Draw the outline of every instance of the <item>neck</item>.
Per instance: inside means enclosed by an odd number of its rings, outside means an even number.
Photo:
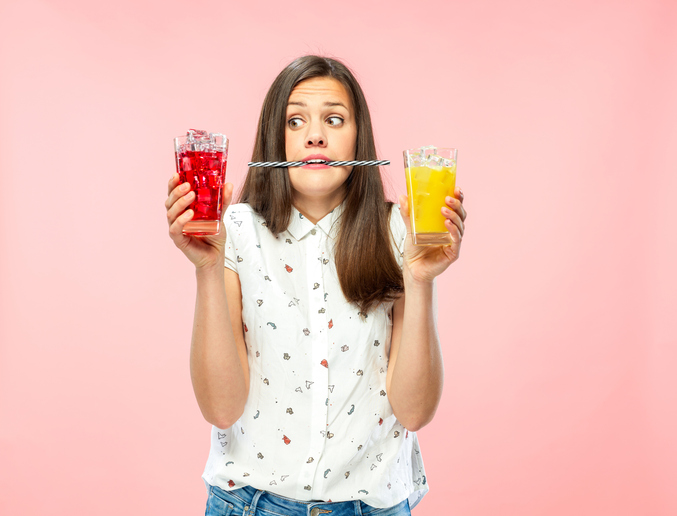
[[[301,214],[311,222],[315,224],[335,208],[340,205],[343,200],[343,198],[312,199],[308,199],[297,195],[295,195],[293,199],[293,205]]]

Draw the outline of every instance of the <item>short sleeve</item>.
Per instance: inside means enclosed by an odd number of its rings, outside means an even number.
[[[233,224],[228,224],[231,222],[230,211],[230,205],[224,216],[224,224],[226,228],[225,255],[225,266],[237,273],[237,265],[235,248],[232,236],[234,229]]]
[[[395,258],[401,269],[403,266],[403,261],[404,245],[406,237],[406,228],[400,210],[400,204],[393,204],[391,212],[390,221],[391,241]]]

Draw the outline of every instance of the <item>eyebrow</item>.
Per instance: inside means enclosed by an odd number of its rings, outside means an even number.
[[[326,101],[328,102],[324,102],[323,106],[326,107],[331,107],[340,106],[346,108],[344,109],[349,109],[341,102],[332,102]],[[292,105],[297,105],[301,107],[307,107],[307,105],[305,102],[297,101],[290,101],[287,106]]]

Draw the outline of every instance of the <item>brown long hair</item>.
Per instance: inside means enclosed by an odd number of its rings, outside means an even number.
[[[356,304],[365,314],[381,302],[393,300],[404,290],[402,272],[396,261],[391,244],[389,217],[393,203],[385,200],[383,183],[378,167],[354,167],[345,182],[346,193],[339,232],[335,248],[335,259],[338,276],[343,293],[347,300]],[[251,161],[286,161],[285,132],[287,103],[292,90],[302,81],[318,77],[330,77],[339,81],[347,90],[352,100],[357,125],[356,160],[368,160],[377,159],[370,116],[364,95],[358,83],[348,68],[337,60],[316,56],[304,56],[293,61],[275,79],[264,99]],[[292,189],[287,168],[249,168],[238,202],[247,203],[266,220],[269,229],[275,236],[288,228],[292,213]]]

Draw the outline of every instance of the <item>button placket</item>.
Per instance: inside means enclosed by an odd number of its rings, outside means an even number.
[[[308,491],[312,489],[320,462],[320,458],[323,453],[326,439],[327,418],[326,394],[328,386],[328,366],[327,359],[328,349],[325,316],[320,310],[324,306],[324,280],[322,272],[322,261],[309,259],[306,264],[308,292],[308,304],[306,308],[309,321],[311,340],[309,354],[311,358],[310,370],[312,385],[307,392],[311,397],[311,436],[308,448],[309,456],[314,459],[310,462],[306,462],[307,468],[304,468],[300,489],[305,489],[303,497],[308,496]],[[309,232],[312,236],[306,240],[309,256],[315,254],[314,248],[318,248],[318,254],[321,255],[324,238],[324,234],[314,228]]]

